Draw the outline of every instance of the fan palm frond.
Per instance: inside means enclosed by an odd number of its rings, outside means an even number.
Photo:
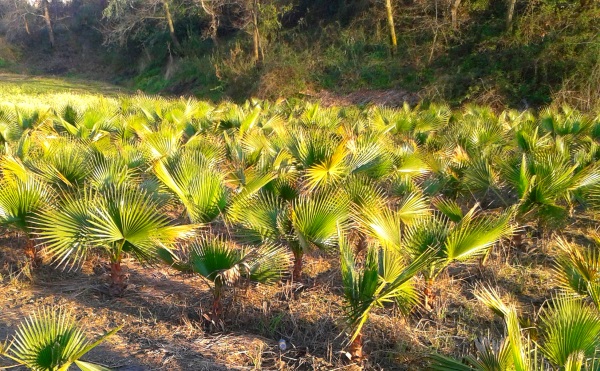
[[[66,371],[73,364],[83,371],[108,371],[108,368],[92,363],[80,360],[83,356],[118,331],[120,327],[106,333],[94,342],[89,341],[86,337],[84,329],[78,326],[77,322],[71,313],[59,308],[45,308],[38,311],[23,322],[18,328],[16,333],[7,349],[3,349],[3,355],[16,362],[33,370],[46,371]]]
[[[564,290],[583,296],[590,296],[598,306],[600,304],[597,300],[596,292],[600,292],[600,245],[596,244],[587,248],[568,242],[565,238],[559,237],[556,242],[559,252],[554,270],[559,284]]]
[[[316,247],[320,249],[326,250],[334,247],[337,239],[337,235],[338,227],[345,224],[348,216],[348,202],[347,197],[343,192],[333,191],[324,191],[310,197],[301,197],[292,205],[292,217],[291,219],[296,238],[301,248],[309,251]]]
[[[466,260],[486,253],[488,249],[501,239],[511,236],[515,228],[511,225],[512,211],[513,210],[509,209],[496,218],[485,216],[481,216],[474,219],[465,218],[455,226],[449,234],[444,245],[444,250],[447,257],[448,261],[457,260]]]
[[[558,296],[553,299],[549,306],[545,308],[540,315],[541,327],[544,334],[544,342],[541,348],[546,357],[554,364],[559,366],[570,365],[571,368],[577,362],[582,352],[587,359],[594,356],[600,347],[600,316],[596,308],[583,302],[581,299],[564,296]]]

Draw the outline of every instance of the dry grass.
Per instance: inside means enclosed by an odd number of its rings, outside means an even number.
[[[337,258],[333,256],[309,257],[306,264],[306,275],[302,287],[287,282],[274,286],[252,286],[228,293],[224,329],[216,329],[203,319],[203,308],[210,308],[211,296],[208,286],[202,279],[177,273],[165,267],[143,267],[132,260],[126,261],[130,284],[124,297],[112,298],[106,295],[104,285],[108,269],[100,256],[92,256],[80,270],[73,272],[61,272],[45,266],[31,274],[21,268],[18,239],[7,236],[0,240],[1,279],[0,284],[0,338],[6,338],[21,320],[41,305],[61,305],[71,309],[93,336],[122,324],[124,329],[89,355],[90,360],[123,370],[247,370],[254,369],[277,370],[317,370],[350,369],[356,366],[347,364],[344,349],[346,337],[343,333],[341,285]],[[514,299],[525,315],[532,316],[554,290],[551,277],[550,245],[530,238],[524,247],[501,246],[494,251],[485,266],[458,264],[452,266],[436,283],[437,298],[433,310],[420,309],[404,319],[393,307],[375,310],[365,330],[366,347],[369,357],[365,369],[399,369],[412,370],[425,368],[427,354],[437,351],[447,354],[460,355],[471,351],[475,337],[489,335],[502,336],[502,324],[473,297],[472,290],[477,283],[489,283]],[[278,339],[286,339],[288,347],[284,353],[278,349]]]

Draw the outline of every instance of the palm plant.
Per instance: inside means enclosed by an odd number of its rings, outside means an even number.
[[[90,171],[90,167],[91,153],[90,148],[80,143],[69,141],[66,137],[48,141],[43,147],[43,154],[29,162],[32,171],[37,174],[48,183],[59,189],[73,189],[83,185]]]
[[[126,287],[121,265],[124,254],[131,254],[143,263],[153,263],[173,247],[176,241],[193,235],[194,225],[172,225],[168,218],[161,212],[160,204],[141,189],[122,187],[112,187],[103,192],[86,190],[75,196],[64,196],[57,208],[42,213],[37,219],[36,231],[48,254],[58,264],[70,264],[80,262],[90,248],[101,248],[109,255],[111,269],[110,292],[114,295],[121,295]]]
[[[585,247],[572,243],[561,237],[557,238],[556,244],[559,249],[554,270],[559,284],[566,292],[575,294],[582,297],[590,297],[600,309],[600,236],[596,235],[592,235],[594,242],[591,246]]]
[[[179,156],[175,156],[170,159],[155,161],[154,170],[157,177],[164,184],[175,194],[185,207],[190,220],[195,223],[209,223],[219,216],[226,206],[227,194],[223,184],[223,175],[212,167],[212,159],[208,158],[200,151],[188,151]]]
[[[429,263],[432,256],[432,251],[427,251],[408,264],[397,250],[387,247],[370,246],[367,251],[364,263],[360,267],[357,262],[353,247],[340,232],[339,240],[340,252],[340,265],[344,290],[345,308],[345,319],[350,335],[350,344],[349,349],[352,359],[359,360],[363,357],[362,332],[363,327],[368,320],[371,312],[374,308],[382,307],[386,304],[395,302],[403,312],[407,313],[418,300],[418,296],[412,285],[412,278]]]
[[[250,197],[243,198],[238,202],[233,202],[228,211],[228,220],[233,223],[236,238],[249,243],[259,243],[266,242],[282,244],[287,244],[294,256],[293,280],[297,281],[301,280],[303,269],[303,258],[306,253],[316,250],[329,251],[336,247],[338,226],[343,228],[347,223],[349,204],[347,193],[335,190],[327,190],[309,196],[301,195],[291,203],[286,202],[272,193],[266,192],[261,192]]]
[[[24,250],[25,254],[33,265],[37,265],[39,262],[36,245],[34,241],[34,229],[35,225],[34,221],[35,217],[43,211],[51,207],[53,198],[53,193],[48,185],[33,178],[22,181],[18,179],[4,178],[0,183],[0,225],[22,234],[25,238],[25,243]]]
[[[317,249],[328,251],[336,246],[338,234],[338,228],[344,228],[347,222],[348,214],[348,200],[346,194],[338,191],[327,191],[318,193],[310,197],[306,196],[300,197],[292,203],[290,219],[290,231],[286,237],[294,256],[293,279],[297,281],[301,279],[303,267],[303,257],[305,253]]]
[[[171,256],[166,260],[176,269],[188,273],[198,274],[209,282],[213,295],[212,313],[215,320],[219,320],[223,312],[222,299],[223,293],[226,288],[238,285],[244,280],[257,283],[270,284],[277,282],[289,269],[291,262],[289,256],[284,247],[273,244],[265,244],[255,247],[240,247],[231,241],[220,238],[203,237],[194,241],[176,257]]]
[[[511,221],[513,209],[509,209],[496,216],[488,215],[478,215],[477,205],[464,215],[456,203],[449,201],[437,201],[436,204],[440,212],[428,218],[421,219],[416,223],[408,227],[402,242],[406,249],[413,256],[418,256],[428,249],[432,248],[437,250],[437,260],[432,261],[428,268],[424,273],[427,282],[426,291],[427,300],[434,298],[432,288],[435,278],[444,271],[449,264],[456,261],[466,261],[486,255],[492,246],[502,239],[510,236],[515,231]]]
[[[554,297],[539,315],[539,321],[536,327],[541,339],[535,342],[530,337],[525,336],[519,324],[520,320],[514,304],[504,302],[496,290],[480,287],[474,292],[478,299],[504,320],[506,336],[496,347],[482,346],[481,344],[494,344],[489,339],[478,345],[478,353],[476,357],[469,356],[465,358],[466,364],[447,357],[436,355],[432,356],[434,370],[531,370],[546,369],[548,365],[571,371],[578,371],[584,369],[596,369],[600,364],[596,356],[600,348],[600,314],[595,306],[590,305],[580,299],[562,295]]]
[[[20,365],[36,371],[67,371],[73,364],[83,371],[110,371],[106,367],[93,363],[81,360],[83,356],[103,342],[109,337],[118,331],[120,327],[108,332],[93,342],[89,341],[86,337],[84,329],[79,326],[75,318],[66,310],[58,308],[46,308],[39,310],[22,323],[18,328],[10,343],[0,344],[0,356],[4,356]]]

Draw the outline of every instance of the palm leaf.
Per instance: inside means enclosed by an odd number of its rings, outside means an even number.
[[[317,248],[326,250],[335,246],[337,238],[338,227],[345,224],[348,214],[348,202],[345,194],[341,192],[331,191],[327,191],[308,197],[301,197],[293,204],[291,220],[296,237],[302,249],[309,250]]]
[[[444,245],[444,250],[446,254],[448,261],[457,260],[466,260],[486,253],[488,249],[501,239],[511,235],[514,229],[510,222],[512,215],[512,210],[508,210],[496,218],[485,216],[479,217],[472,220],[464,219],[450,232]]]
[[[121,328],[115,329],[109,332],[93,343],[89,342],[86,338],[83,329],[77,326],[77,323],[70,313],[61,309],[51,308],[44,308],[28,318],[19,326],[11,344],[4,351],[4,355],[12,360],[33,370],[67,370],[70,364],[76,363],[83,370],[106,370],[106,368],[87,362],[80,361],[81,357]]]
[[[545,340],[541,350],[551,362],[560,366],[568,364],[573,364],[574,360],[572,354],[579,352],[583,352],[586,358],[593,357],[600,347],[600,316],[596,308],[585,303],[580,299],[572,298],[565,296],[558,296],[553,299],[549,307],[545,308],[540,315],[541,326],[544,333]]]

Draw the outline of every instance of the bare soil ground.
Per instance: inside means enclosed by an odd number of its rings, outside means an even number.
[[[303,93],[309,98],[317,100],[325,107],[335,106],[340,107],[356,105],[362,106],[367,105],[371,105],[391,107],[402,107],[405,102],[415,106],[420,100],[418,94],[400,89],[375,90],[371,89],[362,89],[350,93],[344,94],[335,93],[330,91],[324,90],[317,92],[307,92]]]
[[[287,283],[269,287],[260,286],[229,292],[227,296],[225,322],[222,326],[214,326],[203,317],[211,306],[211,296],[208,285],[200,278],[180,274],[165,267],[143,267],[132,260],[126,261],[130,284],[123,298],[112,298],[107,295],[104,284],[107,274],[107,266],[101,256],[92,256],[81,269],[67,273],[45,265],[34,271],[24,268],[20,241],[8,233],[0,241],[0,340],[9,337],[19,323],[36,309],[46,305],[60,305],[71,309],[92,338],[120,325],[122,330],[88,355],[88,359],[118,370],[136,371],[141,370],[349,370],[357,367],[348,363],[344,351],[346,337],[343,333],[341,285],[337,258],[328,256],[309,257],[306,264],[307,274],[301,287]],[[548,245],[528,239],[529,243],[519,248],[507,244],[496,249],[485,266],[456,264],[438,281],[436,302],[430,310],[420,308],[406,319],[392,307],[376,310],[366,328],[365,337],[369,359],[364,365],[366,369],[418,370],[425,368],[427,355],[433,351],[459,355],[471,351],[475,337],[490,335],[498,337],[502,336],[502,324],[473,298],[472,289],[477,282],[487,282],[502,289],[520,302],[522,313],[531,314],[552,294],[551,272]],[[287,341],[288,349],[280,352],[277,341],[282,338]]]

